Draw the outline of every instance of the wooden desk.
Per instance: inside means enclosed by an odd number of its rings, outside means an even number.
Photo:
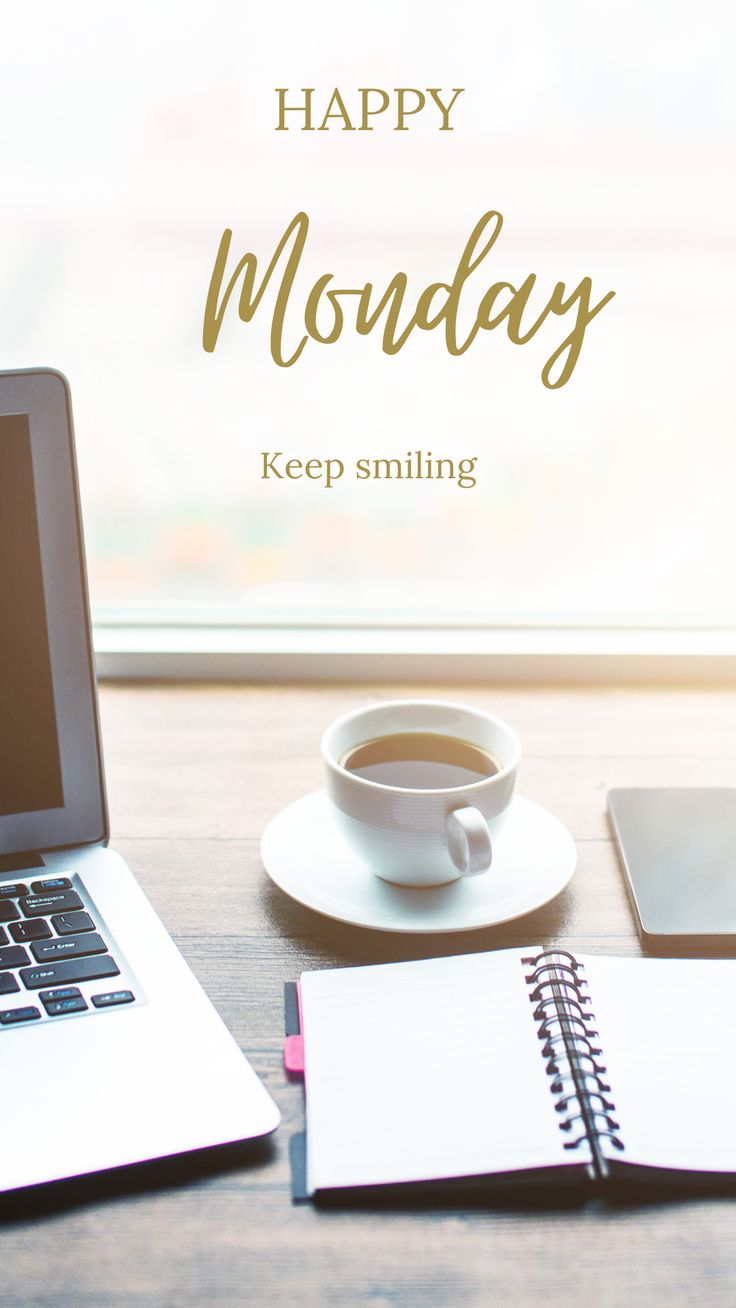
[[[194,971],[282,1109],[284,1120],[269,1156],[248,1167],[118,1195],[7,1224],[0,1231],[0,1303],[65,1308],[221,1304],[432,1305],[529,1305],[732,1304],[736,1301],[735,1206],[728,1200],[562,1211],[324,1212],[289,1204],[287,1141],[303,1122],[302,1088],[285,1082],[281,1068],[282,984],[308,966],[382,961],[556,939],[577,950],[637,953],[636,933],[606,826],[605,791],[613,785],[731,785],[736,781],[736,694],[724,691],[510,689],[438,687],[417,692],[461,698],[496,711],[516,725],[525,748],[519,791],[553,809],[568,824],[579,846],[579,868],[569,889],[548,908],[510,927],[448,938],[401,939],[339,926],[291,903],[269,884],[259,862],[259,836],[268,818],[286,803],[320,784],[319,737],[324,725],[347,707],[391,694],[390,688],[208,687],[107,686],[101,695],[114,847],[124,854]],[[23,1111],[3,1103],[7,1131]],[[63,1104],[63,1082],[50,1088]]]

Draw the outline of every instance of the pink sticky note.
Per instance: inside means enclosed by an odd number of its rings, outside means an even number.
[[[304,1076],[304,1043],[302,1035],[293,1035],[285,1038],[284,1045],[284,1065],[287,1075],[295,1077]]]

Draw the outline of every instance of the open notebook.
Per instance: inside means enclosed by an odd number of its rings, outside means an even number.
[[[736,1135],[733,1107],[736,1048],[732,1035],[736,996],[736,960],[665,960],[580,956],[534,947],[421,961],[303,973],[299,989],[306,1097],[307,1143],[303,1196],[318,1197],[345,1191],[466,1181],[605,1182],[607,1178],[665,1177],[676,1171],[681,1179],[736,1172]]]

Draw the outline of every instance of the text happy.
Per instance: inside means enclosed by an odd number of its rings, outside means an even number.
[[[410,87],[394,88],[393,92],[374,87],[359,88],[352,96],[342,94],[336,86],[328,99],[320,105],[314,100],[315,87],[307,87],[293,93],[287,88],[276,88],[278,107],[277,131],[286,131],[292,128],[303,131],[326,131],[332,129],[347,131],[374,131],[373,119],[381,116],[381,125],[391,124],[394,131],[408,131],[411,125],[410,119],[428,109],[432,114],[434,123],[440,131],[451,131],[450,114],[464,88],[453,88],[445,93],[441,88],[422,89]]]
[[[471,294],[465,286],[489,254],[500,233],[503,221],[502,214],[491,210],[478,221],[462,253],[451,282],[433,282],[421,292],[407,317],[404,308],[409,279],[403,271],[395,274],[384,291],[376,293],[372,282],[357,288],[331,288],[335,276],[328,272],[319,277],[307,295],[303,310],[304,336],[292,330],[285,341],[287,312],[309,228],[307,213],[298,213],[287,228],[259,282],[256,254],[246,253],[227,277],[232,230],[224,230],[215,261],[205,305],[202,340],[205,351],[214,352],[231,296],[240,282],[238,313],[244,323],[251,322],[281,262],[270,329],[270,355],[279,367],[290,367],[298,361],[309,339],[324,346],[337,342],[343,330],[345,301],[356,301],[354,331],[366,337],[383,318],[382,349],[386,355],[397,355],[414,330],[427,331],[443,328],[446,347],[451,356],[464,355],[481,331],[490,331],[504,324],[509,341],[520,346],[531,340],[549,317],[569,318],[570,329],[546,360],[541,375],[544,386],[556,390],[568,381],[576,365],[588,325],[615,294],[612,290],[592,304],[592,280],[586,276],[569,293],[564,282],[558,282],[549,293],[536,294],[537,274],[531,273],[517,287],[505,280],[494,282],[480,297],[474,321],[463,340],[457,326],[461,300],[464,311]]]

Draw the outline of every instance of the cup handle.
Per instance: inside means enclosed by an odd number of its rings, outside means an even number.
[[[479,875],[486,872],[491,866],[492,852],[490,835],[486,819],[476,807],[463,807],[448,813],[446,824],[449,853],[458,872],[462,877]]]

